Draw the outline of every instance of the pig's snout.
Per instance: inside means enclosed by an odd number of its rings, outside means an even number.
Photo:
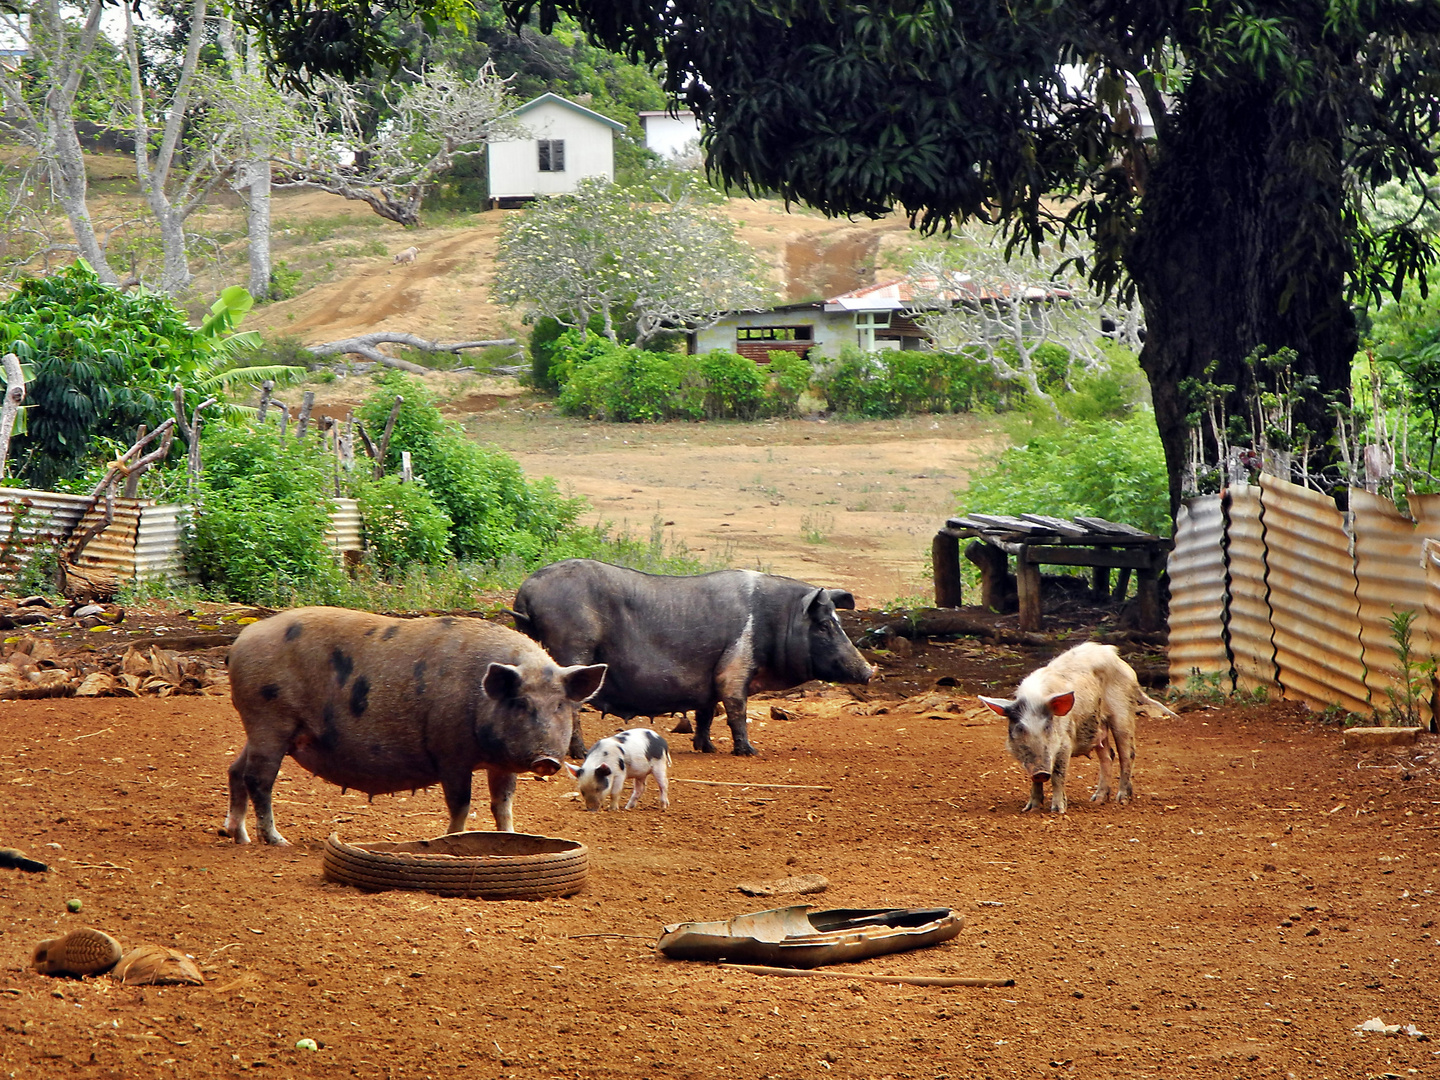
[[[1051,773],[1044,771],[1035,771],[1030,774],[1033,781],[1044,783],[1049,781],[1051,777]]]
[[[540,777],[549,777],[559,772],[562,766],[560,761],[556,757],[544,756],[533,761],[530,767],[531,772]]]

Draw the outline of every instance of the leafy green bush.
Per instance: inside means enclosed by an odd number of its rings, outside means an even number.
[[[1104,419],[1121,419],[1131,414],[1138,406],[1148,403],[1148,385],[1134,353],[1122,347],[1115,346],[1108,349],[1104,366],[1072,376],[1073,393],[1061,393],[1054,399],[1057,407],[1066,419],[1077,421],[1092,421]]]
[[[892,417],[911,413],[958,412],[1000,407],[1014,390],[1003,385],[991,368],[976,357],[965,353],[950,354],[924,350],[886,350],[866,354],[852,347],[843,348],[840,358],[818,372],[814,382],[834,410],[842,414],[866,417]]]
[[[377,389],[358,411],[359,418],[377,439],[398,393],[404,397],[388,449],[386,468],[398,468],[402,451],[410,451],[414,472],[423,479],[436,502],[451,518],[450,549],[457,558],[487,561],[509,556],[529,561],[571,527],[583,502],[561,496],[551,480],[527,481],[515,459],[497,449],[484,447],[470,440],[458,426],[446,423],[423,384],[397,371],[388,371],[377,378]]]
[[[974,476],[960,497],[960,511],[1002,514],[1039,513],[1061,517],[1096,516],[1160,534],[1170,532],[1167,472],[1153,414],[1141,408],[1125,419],[1082,422],[1035,434],[1026,444],[1009,448],[989,468]]]
[[[768,353],[769,363],[766,370],[771,411],[778,415],[790,416],[796,414],[799,399],[809,387],[813,377],[812,365],[805,357],[787,350],[775,350]]]
[[[704,413],[704,384],[697,371],[694,358],[683,354],[646,352],[615,343],[596,334],[570,330],[556,342],[555,366],[561,385],[558,407],[567,414],[621,422],[650,422],[676,417],[697,418]]]
[[[213,424],[206,427],[202,439],[203,471],[190,560],[205,585],[215,586],[232,600],[253,603],[286,603],[295,592],[322,596],[338,587],[343,578],[336,557],[323,540],[334,504],[327,494],[333,483],[333,461],[315,441],[281,438],[272,430],[241,425]]]
[[[752,419],[761,412],[766,398],[767,380],[765,375],[754,361],[735,353],[717,349],[698,357],[698,373],[704,385],[704,409],[706,417],[712,419],[727,418]]]
[[[449,540],[452,523],[450,516],[439,506],[423,479],[403,484],[398,476],[388,475],[378,480],[364,481],[355,487],[361,512],[369,561],[384,573],[417,563],[434,565],[446,561],[450,556]]]
[[[32,368],[27,387],[27,431],[15,437],[11,448],[17,475],[33,486],[47,488],[66,475],[80,470],[95,439],[108,437],[127,444],[139,423],[155,424],[171,413],[170,386],[177,380],[191,384],[208,359],[209,349],[176,306],[163,296],[147,293],[131,293],[103,284],[82,260],[47,278],[27,278],[0,308],[0,352],[11,351]]]

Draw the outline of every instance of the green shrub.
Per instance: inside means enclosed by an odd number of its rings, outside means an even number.
[[[562,386],[557,405],[564,414],[621,422],[651,422],[674,417],[697,418],[704,414],[704,383],[693,357],[684,354],[645,352],[615,343],[596,334],[568,331],[556,342],[554,369]]]
[[[34,487],[49,488],[61,478],[81,470],[95,440],[110,438],[128,445],[138,423],[155,424],[171,413],[170,388],[177,380],[189,385],[210,360],[210,349],[170,299],[152,293],[131,293],[103,284],[85,262],[79,261],[48,278],[26,278],[0,308],[0,352],[13,352],[31,368],[27,388],[26,432],[15,437],[10,450],[17,475]]]
[[[304,290],[301,283],[305,273],[299,269],[292,269],[285,260],[278,260],[272,264],[269,295],[261,300],[277,301],[292,298]]]
[[[704,386],[703,406],[706,417],[712,419],[727,418],[752,419],[761,412],[766,396],[767,380],[759,365],[747,358],[736,353],[717,349],[698,357],[697,369]]]
[[[506,453],[471,441],[459,427],[445,421],[426,388],[417,380],[396,371],[387,371],[376,379],[377,389],[357,412],[372,437],[379,438],[397,393],[405,398],[388,447],[386,468],[397,469],[402,451],[411,452],[413,469],[451,520],[450,550],[457,558],[487,561],[512,556],[528,561],[572,526],[583,504],[581,500],[564,498],[550,480],[527,481],[518,463]]]
[[[1168,477],[1153,414],[1147,410],[1137,410],[1126,419],[1083,422],[1036,434],[1026,444],[1005,450],[990,467],[974,476],[960,498],[960,511],[1002,514],[1037,513],[1072,519],[1075,515],[1096,516],[1160,534],[1170,532]]]
[[[417,563],[433,565],[446,561],[450,556],[451,517],[438,505],[423,479],[404,484],[396,475],[388,475],[378,480],[365,481],[357,485],[356,493],[362,516],[368,561],[380,571],[387,572]]]
[[[999,407],[1015,389],[1006,387],[983,361],[968,353],[943,353],[926,350],[887,350],[867,354],[846,346],[839,358],[817,374],[815,383],[836,413],[865,417],[891,417],[914,413],[957,412]]]
[[[195,517],[191,564],[197,569],[202,583],[219,588],[229,599],[251,603],[286,603],[296,592],[322,596],[338,587],[344,575],[324,538],[333,504],[328,492],[333,489],[333,461],[317,442],[279,437],[274,430],[216,423],[205,427],[202,441],[203,469],[200,506]]]
[[[805,357],[787,350],[775,350],[768,353],[769,362],[766,371],[771,412],[777,415],[790,416],[797,412],[799,398],[808,390],[813,377],[812,365]]]

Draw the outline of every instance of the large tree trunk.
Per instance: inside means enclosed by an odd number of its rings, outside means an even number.
[[[105,251],[96,233],[88,207],[88,183],[82,151],[68,100],[47,103],[47,144],[43,151],[48,161],[56,195],[70,222],[80,256],[90,263],[100,281],[109,284],[117,284],[119,279],[109,264]]]
[[[247,191],[248,248],[249,258],[249,291],[258,303],[270,299],[272,271],[271,242],[271,162],[267,159],[256,159],[241,163],[236,188]]]
[[[1351,363],[1359,342],[1352,312],[1344,297],[1351,256],[1344,228],[1343,178],[1337,157],[1343,135],[1340,119],[1314,99],[1283,106],[1274,87],[1219,88],[1202,78],[1193,83],[1159,134],[1156,163],[1148,182],[1128,263],[1146,312],[1146,338],[1140,361],[1149,378],[1169,475],[1172,514],[1179,508],[1181,477],[1187,457],[1187,402],[1179,383],[1189,377],[1238,387],[1226,404],[1227,415],[1243,413],[1249,378],[1242,360],[1256,348],[1297,350],[1296,375],[1315,375],[1320,389],[1296,407],[1296,419],[1316,433],[1311,446],[1324,444],[1335,421],[1319,395],[1349,388]]]
[[[38,5],[35,11],[36,20],[44,26],[49,47],[53,52],[44,109],[44,129],[40,148],[54,182],[57,195],[70,221],[80,255],[89,262],[102,282],[114,284],[120,280],[110,266],[88,210],[88,185],[82,151],[75,125],[73,105],[85,68],[97,40],[103,6],[100,0],[90,0],[84,25],[74,37],[62,18],[59,4],[55,2]]]
[[[186,246],[185,227],[189,215],[200,203],[183,192],[174,200],[168,190],[172,165],[180,145],[189,98],[205,36],[205,17],[208,0],[193,0],[190,16],[190,30],[180,76],[165,108],[165,122],[154,158],[150,157],[150,134],[146,113],[147,107],[130,9],[126,8],[126,54],[130,69],[137,172],[139,185],[156,220],[161,233],[163,256],[160,291],[175,296],[190,284],[191,277]]]

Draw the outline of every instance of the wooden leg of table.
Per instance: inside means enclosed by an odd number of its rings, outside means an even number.
[[[1027,549],[1022,546],[1016,557],[1016,569],[1019,611],[1019,629],[1026,631],[1040,631],[1043,620],[1043,608],[1041,594],[1041,577],[1039,567],[1026,561]]]
[[[1130,568],[1122,568],[1119,572],[1116,584],[1111,596],[1112,601],[1123,601],[1127,594],[1132,572]]]
[[[1147,633],[1161,630],[1161,619],[1158,576],[1154,570],[1139,570],[1137,574],[1137,599],[1139,628]]]
[[[1097,566],[1092,568],[1091,601],[1101,602],[1109,599],[1110,585],[1110,571],[1108,567]]]
[[[981,594],[980,602],[982,606],[996,613],[1004,613],[1007,609],[1008,557],[1004,551],[987,542],[974,541],[965,548],[965,557],[979,568],[981,576],[980,588]]]
[[[940,531],[932,540],[932,568],[935,602],[937,608],[957,608],[963,606],[962,586],[959,561],[959,538]]]

